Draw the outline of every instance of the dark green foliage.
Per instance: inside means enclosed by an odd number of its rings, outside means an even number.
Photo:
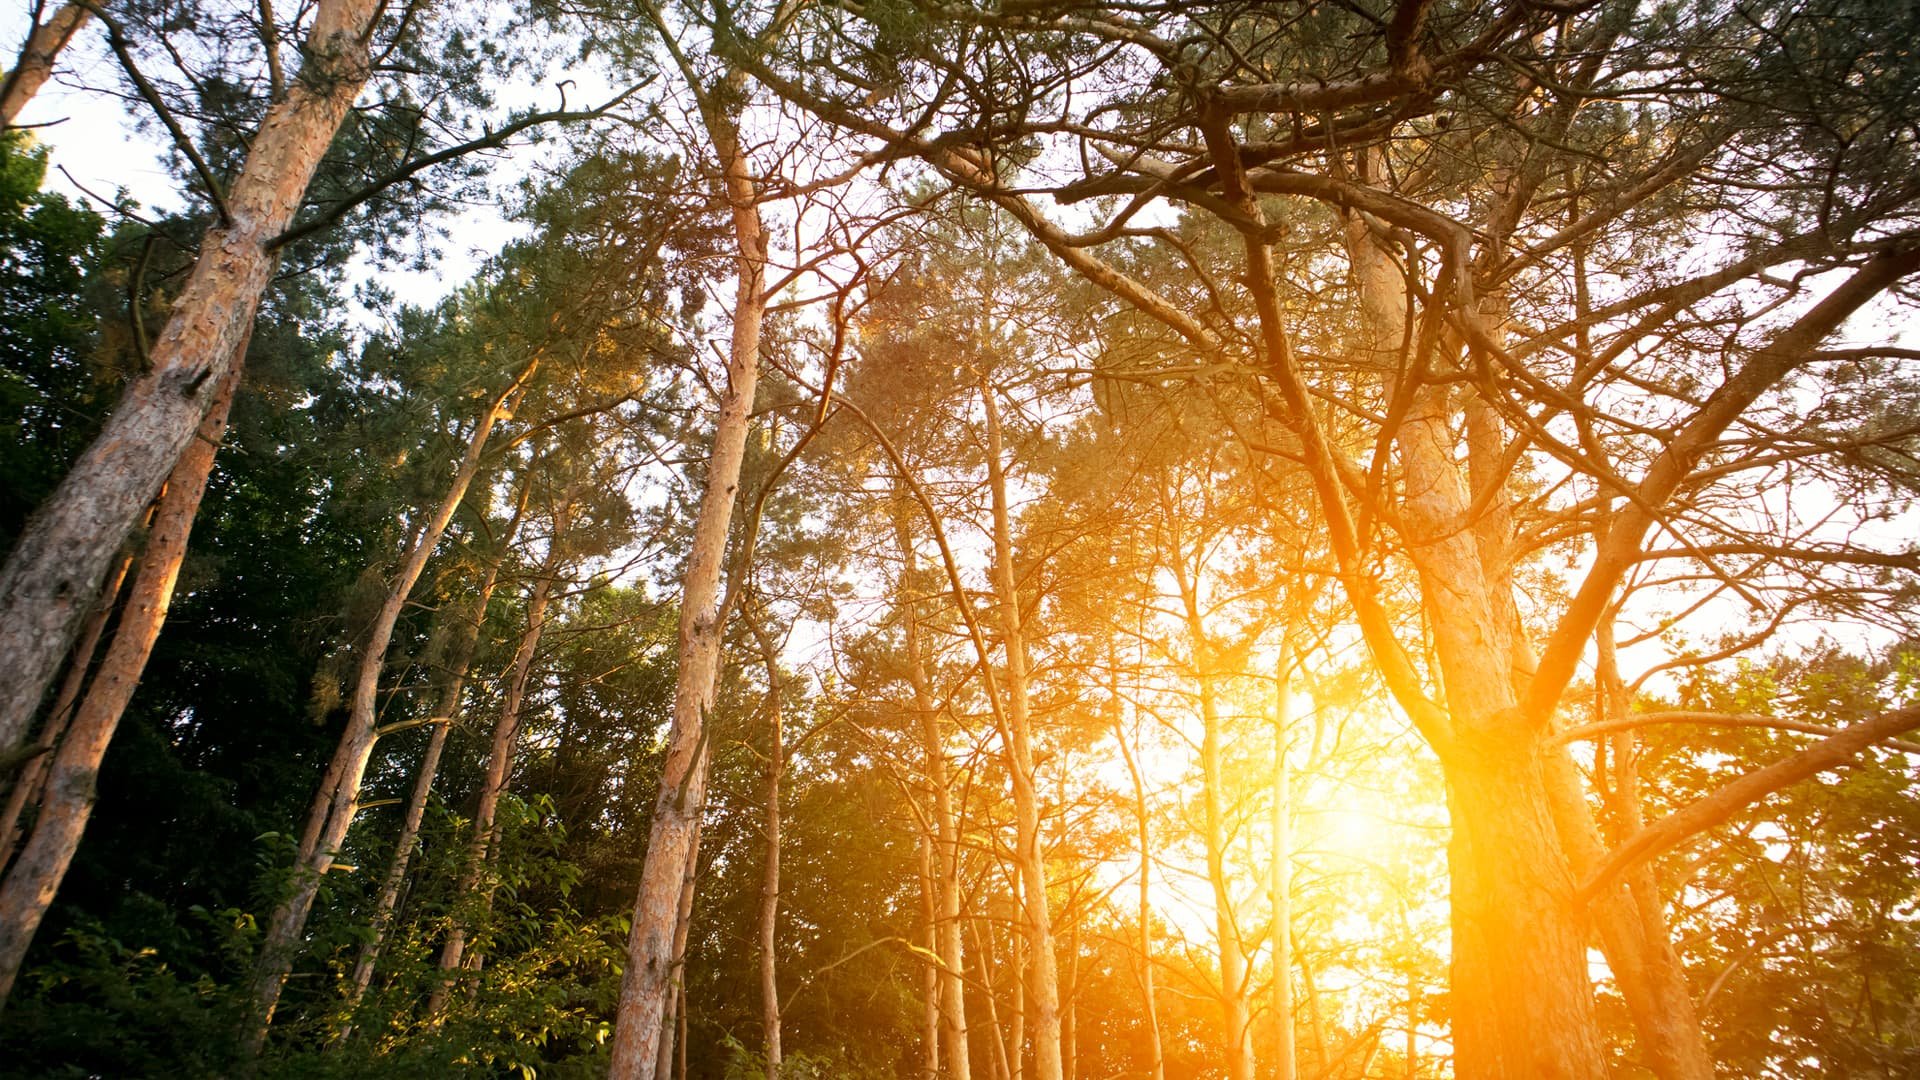
[[[20,133],[0,136],[0,364],[0,503],[0,549],[10,547],[26,515],[47,495],[56,476],[89,441],[110,399],[111,387],[102,383],[92,363],[97,322],[86,297],[88,279],[106,259],[105,223],[97,214],[41,189],[46,170],[46,152]]]

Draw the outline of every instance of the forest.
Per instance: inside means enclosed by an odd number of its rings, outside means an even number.
[[[1920,1076],[1920,86],[1920,5],[1886,0],[26,0],[0,34],[0,895],[0,1077],[1098,1080],[1892,1080]]]

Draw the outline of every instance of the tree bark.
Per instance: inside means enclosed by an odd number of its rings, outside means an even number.
[[[0,685],[9,689],[0,701],[0,761],[20,749],[30,720],[95,600],[114,557],[164,479],[173,471],[237,362],[235,353],[277,262],[271,243],[288,227],[335,132],[369,75],[368,38],[382,5],[372,0],[321,0],[306,44],[302,73],[285,99],[269,109],[225,202],[230,219],[205,234],[201,252],[150,355],[149,368],[129,384],[115,410],[52,495],[29,520],[0,572]]]
[[[446,492],[403,561],[370,628],[356,670],[350,713],[315,800],[326,812],[311,819],[298,848],[290,893],[271,912],[249,989],[251,1008],[242,1033],[242,1051],[251,1058],[263,1049],[277,1003],[323,875],[329,871],[358,811],[359,788],[377,739],[376,716],[377,692],[392,634],[409,595],[480,468],[482,454],[493,429],[536,370],[538,357],[528,362],[504,391],[489,401],[476,422],[463,457]]]
[[[57,58],[87,21],[90,12],[80,4],[66,3],[61,5],[47,21],[34,26],[15,65],[0,82],[0,130],[14,128],[19,114],[50,78]]]
[[[24,848],[0,884],[0,1006],[4,1005],[31,942],[77,850],[94,803],[100,765],[162,627],[219,442],[222,437],[241,368],[229,365],[220,385],[213,388],[213,404],[168,481],[111,645],[57,750],[49,770],[43,805]],[[244,333],[236,348],[244,349],[248,337]]]
[[[98,604],[84,626],[69,662],[67,671],[35,741],[34,752],[17,777],[0,814],[0,870],[11,862],[25,836],[20,822],[28,805],[38,803],[52,760],[52,754],[66,730],[91,670],[101,637],[119,599],[119,593],[134,559],[132,553],[122,555],[111,574]]]
[[[678,1075],[684,1078],[686,1071],[687,1008],[684,975],[686,948],[690,930],[690,917],[696,890],[698,838],[700,823],[696,821],[693,847],[696,856],[685,868],[678,892],[669,971],[671,982],[666,1008],[666,1015],[669,1025],[660,1043],[656,1059],[656,1075],[663,1080],[675,1076],[674,1066],[677,1049]]]
[[[1011,740],[1008,763],[1016,814],[1016,863],[1022,886],[1023,920],[1029,949],[1027,989],[1030,996],[1037,1080],[1063,1080],[1058,976],[1050,914],[1047,878],[1040,841],[1040,813],[1033,756],[1026,649],[1013,566],[1010,514],[1003,460],[1004,449],[998,403],[991,386],[981,385],[988,426],[988,462],[993,514],[994,576],[1005,654],[1007,711]]]
[[[734,119],[723,106],[703,97],[702,115],[720,165],[734,233],[736,284],[727,375],[682,589],[675,697],[660,790],[649,832],[649,841],[635,908],[613,1042],[610,1076],[615,1080],[655,1080],[668,989],[677,977],[673,945],[682,879],[691,876],[697,857],[698,822],[705,803],[707,717],[714,704],[724,627],[720,587],[727,536],[736,500],[758,373],[761,333],[765,310],[766,237],[757,204],[758,192]]]

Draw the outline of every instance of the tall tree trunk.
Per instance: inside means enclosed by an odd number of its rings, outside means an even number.
[[[1588,913],[1633,1023],[1646,1063],[1661,1080],[1712,1080],[1714,1069],[1684,975],[1672,950],[1660,903],[1643,868],[1637,888],[1610,888],[1590,902]],[[1486,579],[1494,621],[1503,626],[1517,694],[1538,670],[1535,654],[1515,601],[1512,568],[1514,529],[1503,469],[1508,440],[1502,420],[1477,389],[1469,393],[1463,405],[1471,489],[1495,493],[1474,522],[1473,534]],[[1579,773],[1564,747],[1546,747],[1545,754],[1550,808],[1572,873],[1583,881],[1604,853],[1604,846]],[[1603,617],[1595,631],[1602,683],[1610,670],[1618,683],[1617,665],[1613,665],[1611,623]],[[1486,297],[1482,316],[1503,337],[1508,318],[1504,296]],[[1652,897],[1651,922],[1644,919],[1640,900]],[[1599,532],[1604,535],[1611,515],[1602,509]],[[1614,709],[1624,708],[1624,698],[1609,702]]]
[[[764,798],[764,837],[765,849],[758,923],[763,1043],[767,1080],[778,1080],[782,1060],[781,1015],[777,973],[777,950],[782,826],[781,805],[781,784],[786,765],[782,698],[783,688],[776,647],[757,618],[747,620],[759,647],[768,680],[768,711],[769,741]]]
[[[1119,695],[1117,662],[1113,664],[1111,677],[1115,732],[1133,787],[1135,821],[1140,860],[1137,906],[1139,933],[1139,976],[1150,1054],[1149,1080],[1165,1080],[1164,1054],[1157,1005],[1153,965],[1151,883],[1152,849],[1149,831],[1150,818],[1145,787],[1135,754],[1122,726],[1123,713]]]
[[[736,284],[727,374],[681,594],[675,694],[660,791],[651,822],[643,874],[635,906],[613,1042],[610,1076],[615,1080],[655,1080],[668,990],[677,978],[674,956],[679,891],[697,861],[698,822],[705,804],[707,716],[714,704],[724,627],[720,587],[727,536],[736,501],[756,385],[765,305],[766,239],[757,203],[758,191],[733,117],[721,110],[733,107],[703,97],[702,114],[720,167],[734,233]]]
[[[988,424],[988,462],[993,511],[994,575],[1005,654],[1007,711],[1011,739],[1009,767],[1016,813],[1016,863],[1022,886],[1023,922],[1029,947],[1027,988],[1032,1001],[1036,1074],[1039,1080],[1063,1080],[1058,979],[1049,907],[1048,886],[1040,838],[1040,813],[1033,758],[1026,649],[1014,571],[1009,504],[1003,460],[1004,449],[999,408],[993,388],[983,383],[981,388]]]
[[[1629,875],[1626,884],[1609,887],[1590,901],[1589,908],[1602,948],[1633,1022],[1646,1065],[1662,1080],[1712,1080],[1715,1071],[1685,973],[1674,952],[1662,902],[1649,868],[1644,864]],[[1607,852],[1577,768],[1562,749],[1551,760],[1556,815],[1574,872],[1584,881]],[[1644,825],[1637,792],[1637,766],[1629,731],[1615,749],[1612,804],[1628,836]],[[1599,699],[1610,716],[1626,714],[1627,697],[1619,676],[1610,614],[1596,629]]]
[[[993,947],[993,928],[989,925],[984,931],[979,923],[971,923],[980,976],[981,996],[987,1011],[987,1029],[994,1052],[990,1062],[990,1073],[997,1080],[1013,1080],[1014,1069],[1008,1049],[1007,1033],[1000,1021],[998,1003],[999,991],[996,984],[996,969],[1000,967],[996,959]]]
[[[351,1034],[352,1016],[369,988],[392,921],[415,848],[450,727],[459,712],[466,679],[509,546],[521,522],[531,485],[531,471],[523,478],[512,518],[500,536],[500,556],[488,560],[474,600],[472,615],[459,630],[438,705],[430,721],[432,730],[410,793],[401,828],[371,922],[372,935],[363,946],[357,960],[345,1012],[347,1019],[337,1038],[343,1040]]]
[[[1011,1080],[1023,1080],[1027,1075],[1027,1025],[1032,977],[1030,937],[1016,931],[1010,938],[1008,944],[1009,957],[1006,966],[1009,976],[1009,1035]],[[1024,919],[1024,888],[1021,876],[1017,871],[1013,878],[1014,904],[1017,920]],[[1017,921],[1009,925],[1023,925]]]
[[[122,586],[133,561],[132,553],[123,554],[109,577],[101,598],[85,624],[68,664],[68,669],[37,736],[33,753],[10,790],[4,810],[0,810],[0,870],[8,866],[25,837],[21,820],[28,805],[37,804],[52,763],[52,754],[67,728],[91,670],[101,637],[117,603]]]
[[[1315,1048],[1315,1075],[1319,1077],[1328,1076],[1332,1055],[1317,989],[1312,965],[1308,955],[1298,949],[1298,943],[1294,942],[1294,956],[1300,971]]]
[[[0,131],[15,126],[19,114],[51,77],[57,57],[84,25],[90,14],[87,8],[75,3],[63,3],[48,20],[33,27],[16,63],[0,83]]]
[[[1078,1080],[1078,1050],[1077,1003],[1079,987],[1081,919],[1075,918],[1068,936],[1068,964],[1067,981],[1064,991],[1062,1029],[1062,1041],[1063,1069],[1065,1080]]]
[[[1418,1044],[1418,1021],[1420,997],[1420,987],[1417,970],[1410,967],[1406,975],[1407,997],[1407,1010],[1404,1051],[1406,1080],[1417,1080],[1419,1069]]]
[[[0,571],[0,704],[0,760],[10,760],[25,740],[28,725],[88,611],[93,607],[116,553],[187,447],[240,358],[235,355],[277,261],[271,244],[290,225],[322,156],[369,74],[368,38],[382,5],[373,0],[320,0],[305,48],[302,74],[285,98],[268,109],[242,170],[224,200],[229,219],[209,231],[144,372],[132,381],[100,432],[45,503],[30,518]]]
[[[480,468],[483,451],[497,421],[510,412],[508,404],[519,395],[539,364],[537,357],[526,364],[506,389],[489,401],[475,425],[463,457],[446,492],[403,561],[370,628],[356,670],[349,716],[316,798],[327,807],[319,829],[305,829],[296,858],[290,893],[277,904],[268,920],[250,987],[250,1009],[242,1035],[242,1051],[256,1057],[263,1045],[322,877],[329,871],[358,811],[360,785],[377,739],[376,706],[378,688],[392,634],[408,597]]]
[[[936,869],[935,838],[932,828],[922,827],[916,843],[924,936],[923,946],[928,954],[922,967],[921,1034],[921,1080],[937,1080],[940,1068],[941,1052],[941,974],[939,956],[938,886]]]
[[[1277,1080],[1294,1080],[1297,1076],[1292,978],[1291,833],[1292,796],[1288,752],[1291,723],[1291,692],[1294,658],[1290,631],[1282,629],[1280,654],[1276,664],[1276,686],[1270,831],[1272,838],[1269,872],[1272,914],[1271,926],[1273,969],[1271,993],[1275,1040],[1273,1075]]]
[[[51,762],[43,804],[25,846],[0,883],[0,1007],[5,1003],[27,950],[77,850],[94,803],[100,764],[162,627],[219,442],[223,435],[240,368],[232,364],[213,391],[213,404],[166,485],[114,638]],[[248,336],[244,334],[236,347],[244,349]]]
[[[1402,387],[1411,403],[1395,439],[1403,475],[1402,515],[1409,528],[1425,611],[1433,632],[1451,726],[1450,744],[1439,746],[1454,829],[1448,852],[1452,899],[1452,990],[1457,1072],[1469,1080],[1600,1080],[1607,1069],[1586,961],[1586,926],[1573,900],[1575,883],[1552,814],[1545,732],[1520,714],[1511,619],[1503,618],[1502,600],[1474,532],[1461,530],[1470,505],[1457,462],[1449,388],[1430,385]],[[1388,371],[1399,370],[1409,332],[1406,278],[1365,220],[1355,214],[1348,225],[1348,247],[1373,357]]]
[[[1227,835],[1222,748],[1223,731],[1218,704],[1216,647],[1206,630],[1195,569],[1187,565],[1179,520],[1168,499],[1169,542],[1164,561],[1173,574],[1180,593],[1195,678],[1198,685],[1202,727],[1201,759],[1205,861],[1214,904],[1223,1042],[1227,1049],[1226,1064],[1230,1080],[1253,1080],[1255,1065],[1251,1034],[1250,983],[1246,951],[1239,928],[1227,865]]]
[[[919,568],[904,495],[897,480],[894,495],[894,535],[903,562],[896,598],[903,622],[906,669],[918,722],[923,767],[933,798],[932,812],[937,848],[934,869],[938,900],[934,949],[939,959],[939,1020],[948,1080],[972,1080],[965,996],[959,824],[936,700],[927,674],[920,628],[919,605],[913,591]]]
[[[675,1075],[674,1065],[677,1049],[678,1074],[684,1077],[686,1068],[687,1004],[684,969],[691,914],[696,889],[699,822],[695,822],[694,843],[695,859],[686,866],[678,891],[669,971],[671,982],[666,1009],[667,1027],[656,1057],[656,1075],[663,1080]]]
[[[568,527],[568,508],[563,503],[555,508],[553,533],[547,557],[531,589],[527,609],[527,627],[517,647],[501,709],[495,725],[471,827],[471,836],[455,896],[456,913],[461,904],[474,904],[490,912],[493,887],[485,883],[499,803],[505,793],[511,774],[527,688],[541,636],[545,630],[553,583],[561,562],[560,550]],[[455,915],[437,961],[442,976],[429,997],[427,1013],[436,1017],[444,1007],[457,971],[462,970],[472,913]]]

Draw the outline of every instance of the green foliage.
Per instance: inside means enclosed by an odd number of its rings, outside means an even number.
[[[106,226],[100,215],[43,190],[47,153],[22,132],[0,134],[0,323],[6,330],[0,337],[0,471],[9,481],[0,487],[0,550],[9,547],[25,517],[51,489],[51,482],[90,439],[105,409],[111,387],[102,384],[91,361],[95,340],[95,314],[87,299],[87,282],[107,259]]]

